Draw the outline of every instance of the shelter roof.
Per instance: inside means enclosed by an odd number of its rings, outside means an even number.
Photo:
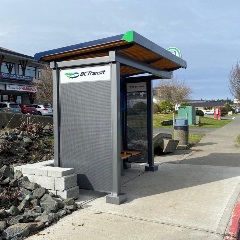
[[[55,49],[38,53],[35,54],[34,58],[39,61],[51,62],[53,61],[57,62],[81,59],[92,58],[107,56],[109,55],[109,51],[115,51],[120,54],[129,59],[140,62],[146,64],[155,69],[170,72],[177,69],[182,68],[186,68],[188,64],[184,60],[176,56],[170,52],[154,43],[137,33],[133,31],[129,31],[119,35],[101,39],[83,43],[73,45]],[[121,64],[121,76],[131,76],[146,73],[142,70]]]
[[[0,54],[6,54],[18,57],[29,58],[29,59],[33,60],[35,59],[31,56],[30,56],[16,52],[5,48],[0,47]]]

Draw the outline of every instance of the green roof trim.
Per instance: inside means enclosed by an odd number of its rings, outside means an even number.
[[[134,31],[128,31],[123,35],[122,40],[124,40],[128,42],[134,42]]]

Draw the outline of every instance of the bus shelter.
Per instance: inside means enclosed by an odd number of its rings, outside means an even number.
[[[121,190],[121,183],[122,161],[136,155],[140,161],[147,163],[145,171],[156,171],[157,167],[154,163],[153,139],[152,84],[152,79],[170,79],[173,71],[187,66],[185,61],[147,39],[134,31],[129,31],[123,34],[111,37],[42,52],[35,54],[35,59],[40,61],[49,62],[53,72],[53,98],[54,120],[54,165],[58,167],[73,167],[78,177],[78,186],[83,189],[89,189],[109,193],[106,198],[108,203],[120,204],[128,198]]]

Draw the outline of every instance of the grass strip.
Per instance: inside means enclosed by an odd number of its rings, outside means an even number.
[[[200,142],[200,140],[206,135],[204,134],[189,134],[189,145],[188,143],[190,149],[192,147],[195,145]]]
[[[237,138],[237,141],[240,146],[240,134]]]
[[[224,119],[220,120],[212,118],[206,117],[201,117],[200,120],[201,123],[199,127],[197,124],[196,126],[188,126],[191,128],[221,128],[233,120],[229,119]],[[154,114],[153,117],[153,127],[156,128],[173,128],[173,126],[172,125],[168,126],[163,126],[161,125],[161,121],[168,120],[172,120],[173,118],[173,114]],[[174,117],[177,118],[178,116],[176,113]]]

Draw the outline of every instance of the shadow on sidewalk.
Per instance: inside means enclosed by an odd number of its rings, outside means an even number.
[[[187,164],[196,165],[218,166],[233,167],[240,167],[240,153],[212,153],[208,155],[203,157],[198,157],[194,158],[194,157],[181,160],[179,160],[167,162],[168,163]]]
[[[127,193],[128,197],[127,203],[139,198],[145,197],[162,193],[184,189],[216,182],[233,178],[240,177],[240,159],[238,153],[227,154],[215,153],[204,157],[199,157],[173,161],[163,163],[159,163],[159,170],[155,172],[145,172],[143,164],[141,164],[130,169],[125,170],[125,176],[123,176],[122,187],[123,192]]]
[[[205,146],[218,144],[215,142],[209,142],[203,143],[199,142],[201,143],[197,143],[197,146]]]

